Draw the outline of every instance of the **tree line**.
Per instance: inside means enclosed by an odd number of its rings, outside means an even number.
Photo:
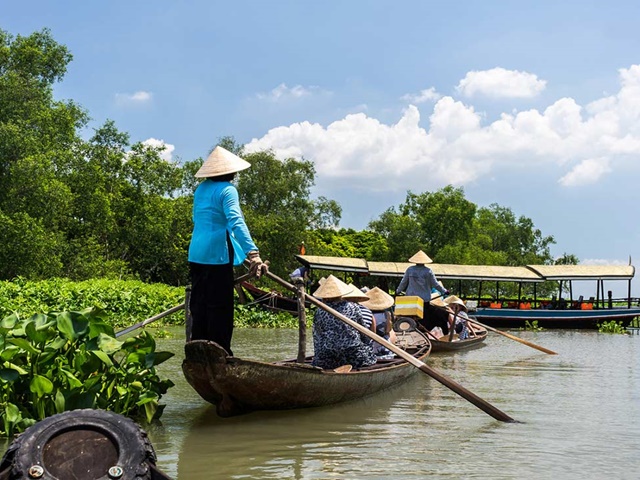
[[[53,92],[54,83],[62,81],[73,56],[65,46],[57,43],[47,28],[22,37],[0,30],[0,226],[0,280],[22,277],[32,279],[63,277],[75,280],[95,278],[131,278],[174,285],[185,285],[188,281],[187,253],[192,227],[191,213],[193,193],[198,184],[194,176],[203,158],[177,162],[162,159],[162,149],[133,141],[109,119],[93,131],[89,139],[83,139],[81,133],[89,124],[89,112],[72,100],[55,99]],[[312,160],[277,159],[271,150],[246,154],[233,137],[220,137],[216,143],[244,157],[253,167],[238,174],[236,181],[247,222],[264,259],[269,259],[274,272],[284,275],[297,266],[294,257],[303,241],[308,254],[358,257],[380,261],[404,261],[421,248],[439,263],[517,265],[554,262],[549,249],[555,238],[543,235],[530,219],[496,204],[481,208],[465,198],[464,189],[448,186],[434,192],[408,193],[403,204],[390,207],[362,231],[340,228],[341,206],[333,199],[311,197],[316,174]],[[565,254],[561,262],[578,263],[574,256]]]

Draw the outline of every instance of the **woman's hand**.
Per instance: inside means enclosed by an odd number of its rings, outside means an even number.
[[[258,252],[249,252],[247,257],[250,263],[249,268],[249,272],[257,278],[261,278],[259,277],[268,270],[268,265],[262,261],[260,257]]]

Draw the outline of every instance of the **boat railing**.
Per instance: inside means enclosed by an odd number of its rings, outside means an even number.
[[[540,298],[542,299],[524,298],[519,299],[507,298],[489,299],[485,298],[479,300],[470,298],[466,299],[467,307],[472,311],[478,308],[507,309],[542,309],[565,310],[581,310],[604,309],[636,307],[640,307],[640,298],[636,297],[628,298],[618,298],[596,299],[594,296],[587,299],[580,297],[577,299],[569,299],[563,298],[557,299]]]

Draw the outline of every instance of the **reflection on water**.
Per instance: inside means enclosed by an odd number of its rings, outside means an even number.
[[[505,424],[497,421],[421,372],[403,385],[359,401],[329,407],[281,412],[260,412],[223,420],[187,385],[181,374],[182,336],[159,341],[161,348],[176,350],[176,357],[163,366],[177,384],[163,400],[167,403],[162,426],[153,427],[149,432],[159,457],[159,466],[177,479],[319,479],[347,478],[396,479],[441,478],[543,479],[572,478],[637,478],[640,429],[640,336],[606,335],[591,331],[516,332],[525,339],[559,352],[557,356],[547,355],[498,335],[490,335],[484,347],[455,354],[440,353],[432,355],[429,364],[524,424]],[[234,350],[238,356],[269,361],[296,356],[297,332],[292,330],[237,330],[234,339]]]
[[[638,479],[640,424],[640,336],[605,335],[592,331],[513,332],[528,340],[560,353],[556,356],[548,355],[492,333],[483,347],[455,354],[439,353],[430,357],[429,364],[523,424],[505,424],[497,421],[421,372],[407,382],[391,390],[354,402],[323,408],[278,412],[260,412],[224,420],[188,386],[182,375],[183,337],[181,330],[175,329],[173,338],[158,340],[160,350],[173,350],[177,356],[160,366],[162,376],[168,375],[176,384],[162,400],[166,407],[161,424],[147,429],[158,456],[158,466],[175,479],[421,479],[425,478],[542,479]],[[236,330],[233,350],[241,357],[268,360],[296,357],[297,332],[292,330],[251,330]]]

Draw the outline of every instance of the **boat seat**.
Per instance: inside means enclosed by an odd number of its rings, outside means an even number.
[[[333,369],[334,372],[339,373],[346,373],[350,372],[353,368],[353,366],[349,364],[346,364]]]

